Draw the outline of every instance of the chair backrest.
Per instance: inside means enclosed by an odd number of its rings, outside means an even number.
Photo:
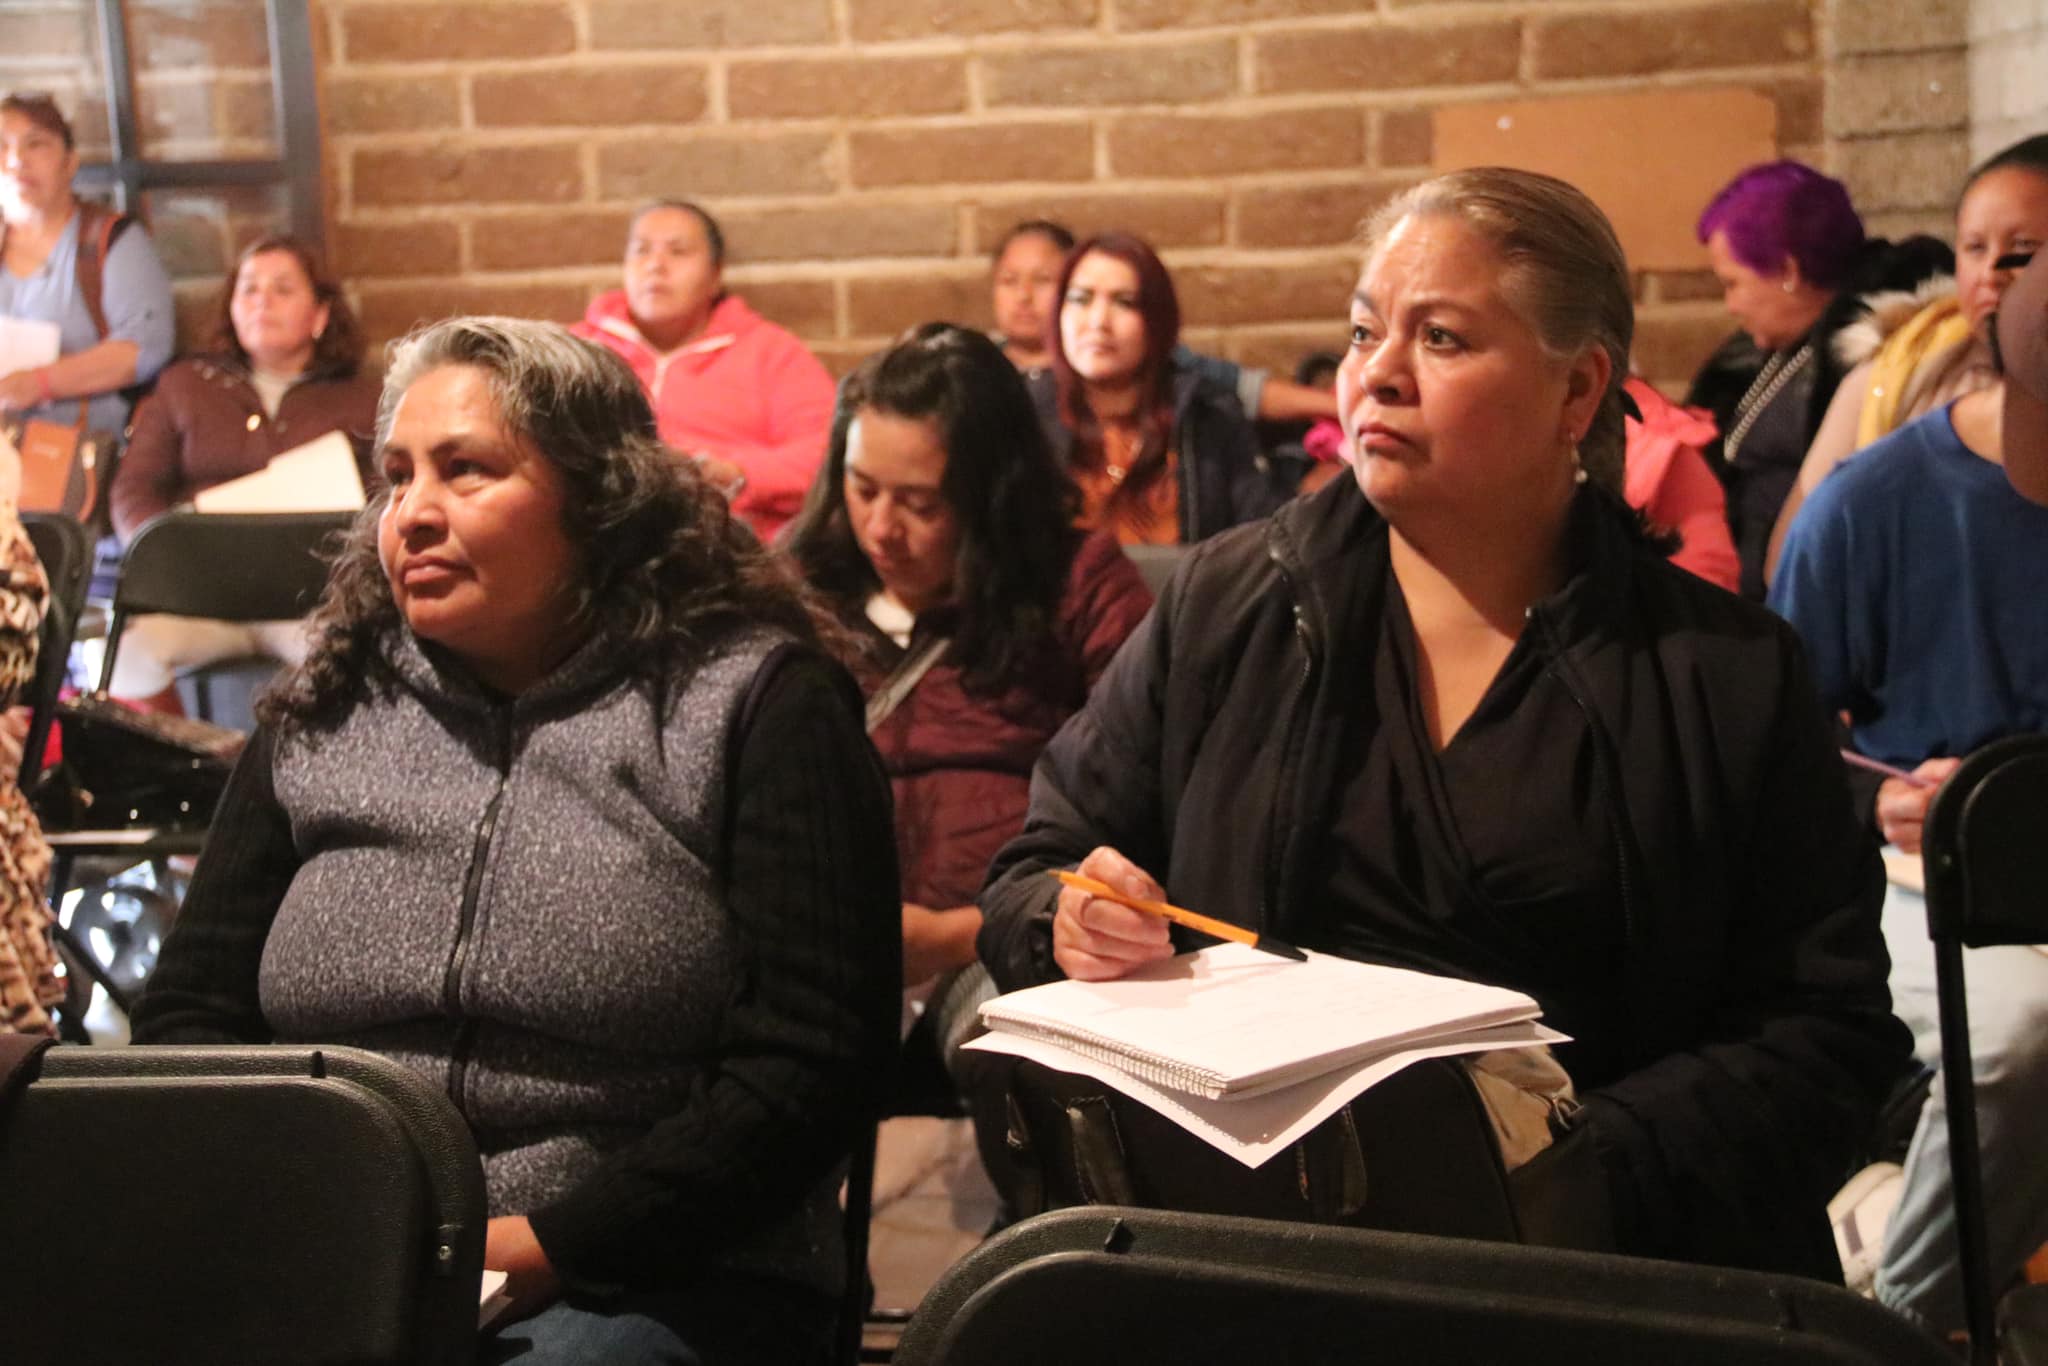
[[[1017,1366],[1052,1359],[1064,1366],[1126,1366],[1133,1361],[1281,1361],[1297,1366],[1400,1362],[1407,1366],[1458,1366],[1494,1360],[1676,1366],[1741,1362],[1748,1366],[1934,1366],[1949,1359],[1938,1343],[1890,1312],[1839,1287],[1799,1278],[1497,1243],[1159,1211],[1097,1208],[1054,1212],[1012,1227],[955,1264],[930,1291],[892,1356],[896,1366]]]
[[[138,530],[124,552],[115,593],[100,687],[109,685],[126,620],[137,614],[160,613],[244,622],[288,619],[305,614],[315,604],[327,580],[328,565],[321,553],[332,537],[350,527],[357,514],[345,512],[204,514],[176,509],[155,518]]]
[[[70,649],[84,605],[86,588],[92,564],[92,543],[81,523],[61,513],[22,513],[22,522],[47,576],[50,594],[39,636],[39,651],[35,675],[26,694],[18,701],[30,707],[31,723],[24,743],[19,782],[26,790],[39,772],[58,698],[66,673]]]
[[[2039,836],[2048,813],[2048,735],[2022,735],[1995,742],[1968,756],[1934,795],[1922,834],[1928,923],[1934,945],[1942,1057],[1941,1078],[1946,1105],[1957,1250],[1972,1363],[1996,1360],[1995,1287],[1991,1284],[1963,948],[2048,942],[2048,859]]]
[[[0,1124],[0,1286],[6,1286],[3,1337],[9,1361],[469,1363],[473,1359],[485,1223],[482,1169],[468,1130],[447,1099],[415,1072],[352,1048],[64,1048],[44,1054],[42,1072]]]
[[[1930,934],[1937,940],[1951,939],[1967,947],[2048,942],[2048,857],[2044,857],[2040,834],[2048,820],[2048,735],[2022,735],[1995,742],[1968,756],[1938,791],[1929,810],[1923,834]]]

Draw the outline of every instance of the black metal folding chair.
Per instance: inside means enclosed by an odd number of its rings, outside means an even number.
[[[954,1266],[929,1293],[896,1349],[895,1366],[1020,1366],[1054,1360],[1062,1366],[1128,1366],[1131,1362],[1228,1363],[1275,1361],[1294,1366],[1351,1366],[1371,1362],[1450,1366],[1492,1361],[1569,1362],[1576,1366],[1726,1366],[1939,1366],[1950,1359],[1940,1345],[1879,1305],[1819,1281],[1594,1253],[1370,1230],[1111,1207],[1050,1212],[1000,1233]]]
[[[22,513],[22,522],[44,570],[51,590],[40,633],[36,674],[28,692],[20,701],[31,708],[31,724],[25,741],[19,779],[22,790],[29,791],[40,771],[60,692],[67,673],[69,651],[83,610],[94,550],[89,535],[79,522],[60,513]]]
[[[1968,756],[1934,796],[1923,832],[1927,911],[1936,964],[1942,1056],[1958,1246],[1972,1363],[1985,1366],[1998,1358],[1995,1289],[1990,1283],[1963,949],[2048,942],[2048,851],[2041,836],[2048,825],[2048,736],[2030,735],[2001,740]],[[2046,1359],[2030,1331],[2028,1344],[2014,1343],[2015,1351],[2037,1361]],[[2018,1315],[2020,1322],[2041,1322],[2040,1314]]]
[[[286,619],[303,615],[317,600],[328,576],[323,547],[353,522],[354,513],[204,514],[176,509],[151,520],[136,532],[125,550],[111,606],[106,649],[98,686],[103,694],[111,681],[125,630],[136,616],[159,613],[246,622]],[[45,828],[53,853],[50,899],[60,916],[80,858],[119,858],[127,865],[156,864],[159,884],[169,881],[162,860],[199,852],[207,833],[204,819],[179,825],[102,828]],[[149,942],[158,932],[144,922],[158,919],[143,902],[160,893],[108,886],[101,898],[124,898],[121,908],[98,907],[102,931],[122,942],[97,953],[68,927],[59,930],[79,963],[124,1014],[154,958]],[[119,956],[123,971],[113,971],[105,959]]]
[[[415,1072],[375,1055],[344,1048],[59,1048],[43,1053],[40,1073],[0,1115],[0,1285],[5,1285],[6,1360],[12,1362],[291,1363],[468,1363],[473,1361],[487,1208],[481,1165],[469,1131],[447,1098]]]
[[[356,515],[350,512],[205,514],[175,509],[152,519],[136,532],[124,552],[112,606],[107,646],[98,687],[103,693],[110,685],[125,628],[136,615],[164,614],[241,622],[283,620],[301,616],[315,604],[327,580],[327,563],[320,553],[330,540],[350,526]]]

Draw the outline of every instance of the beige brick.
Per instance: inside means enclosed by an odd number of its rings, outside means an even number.
[[[246,3],[188,3],[126,6],[134,59],[139,70],[170,71],[201,67],[267,69],[269,62],[268,31],[261,5]]]
[[[1647,303],[1718,302],[1723,294],[1721,284],[1711,271],[1702,269],[1697,271],[1674,271],[1644,272],[1639,277],[1638,298]]]
[[[593,0],[589,5],[589,45],[596,51],[640,51],[656,49],[701,49],[825,43],[836,37],[829,0]]]
[[[371,3],[351,5],[341,11],[341,31],[346,58],[352,62],[453,61],[471,59],[499,60],[559,55],[575,50],[575,24],[568,5],[527,0],[495,0],[491,3],[455,3],[439,0],[435,3]]]
[[[212,140],[216,135],[215,104],[211,87],[208,83],[152,81],[138,81],[137,98],[137,116],[144,155],[158,155],[165,143]]]
[[[215,85],[218,130],[224,139],[267,142],[275,146],[277,138],[273,89],[268,79],[223,79]]]
[[[1966,57],[1961,50],[1943,53],[1849,57],[1837,63],[1829,75],[1826,123],[1829,136],[1852,137],[1891,132],[1964,127],[1970,122],[1970,97]]]
[[[566,203],[581,198],[583,183],[580,154],[574,145],[549,144],[509,147],[460,147],[446,144],[429,148],[361,148],[354,151],[352,184],[356,204],[364,206],[484,203]]]
[[[1174,275],[1184,317],[1202,326],[1328,318],[1335,332],[1358,276],[1358,262],[1346,254],[1316,262],[1294,265],[1211,265],[1177,268]]]
[[[1364,218],[1420,176],[1398,176],[1331,185],[1246,187],[1236,193],[1236,246],[1254,248],[1347,246],[1355,241]]]
[[[1305,356],[1313,352],[1326,352],[1341,355],[1346,342],[1346,318],[1340,311],[1326,322],[1290,327],[1263,327],[1256,330],[1234,330],[1227,335],[1218,351],[1245,366],[1264,368],[1277,377],[1291,379],[1296,367]]]
[[[450,76],[384,77],[330,74],[325,82],[324,99],[328,128],[332,134],[374,133],[392,131],[435,131],[454,127],[460,122],[460,95],[456,80]]]
[[[28,57],[51,60],[68,57],[88,58],[94,56],[96,29],[89,7],[81,5],[0,11],[0,51],[13,59]]]
[[[850,138],[851,183],[859,187],[970,182],[1089,179],[1093,170],[1093,136],[1087,124],[1072,122],[1034,122],[923,129],[855,129]]]
[[[1371,8],[1370,0],[1114,0],[1115,27],[1120,30],[1155,30],[1348,14]]]
[[[1822,110],[1826,88],[1818,77],[1797,77],[1753,87],[1759,92],[1772,99],[1776,108],[1777,140],[1781,147],[1817,141],[1822,137]]]
[[[1363,165],[1365,158],[1365,115],[1354,109],[1325,109],[1249,115],[1133,115],[1114,120],[1109,131],[1109,161],[1117,176],[1201,177],[1232,174]]]
[[[807,346],[836,379],[842,378],[856,368],[860,363],[886,343],[886,339],[861,339],[844,341],[831,339],[807,339]]]
[[[852,38],[857,42],[963,36],[993,32],[1037,31],[1092,27],[1098,18],[1101,0],[848,0]]]
[[[1678,70],[1757,65],[1804,60],[1814,52],[1811,14],[1804,0],[1731,0],[1713,5],[1541,16],[1533,18],[1534,75],[1540,79],[1642,75]]]
[[[474,270],[521,270],[586,265],[617,265],[623,260],[630,210],[579,210],[483,214],[469,219],[470,262]]]
[[[915,276],[853,278],[848,287],[849,330],[856,336],[892,337],[903,330],[928,321],[949,321],[983,329],[993,324],[986,271],[976,262],[972,267]]]
[[[1953,212],[1945,206],[1927,209],[1880,212],[1863,215],[1866,229],[1870,235],[1896,241],[1915,235],[1927,235],[1946,240],[1954,236],[1955,224]]]
[[[330,244],[333,267],[344,279],[386,278],[456,274],[460,269],[460,245],[458,227],[445,219],[393,225],[345,223],[337,226]]]
[[[226,242],[221,221],[215,216],[175,213],[159,213],[152,216],[150,227],[152,243],[167,272],[173,279],[220,278],[227,268]]]
[[[1193,43],[1106,47],[1095,41],[1085,46],[1038,48],[981,59],[983,99],[991,106],[1080,106],[1167,103],[1182,104],[1223,97],[1236,90],[1238,78],[1237,46],[1234,40],[1223,39]]]
[[[733,61],[727,69],[727,108],[732,119],[779,118],[870,117],[955,113],[967,108],[966,62],[960,57],[925,57]]]
[[[1224,195],[1214,192],[1167,191],[1158,193],[1113,191],[1041,195],[983,200],[975,206],[972,253],[986,257],[1013,226],[1026,219],[1042,219],[1064,224],[1080,238],[1111,229],[1133,233],[1160,249],[1222,245],[1224,238]]]
[[[1426,109],[1394,109],[1377,111],[1374,116],[1375,129],[1374,158],[1376,164],[1383,167],[1427,167],[1432,163],[1434,149],[1432,113]]]
[[[417,325],[457,316],[477,314],[494,314],[569,323],[580,319],[587,303],[586,291],[572,284],[434,281],[398,284],[366,283],[360,287],[362,321],[366,332],[374,342],[400,337]]]
[[[1727,314],[1717,304],[1646,308],[1637,315],[1632,361],[1639,372],[1657,384],[1688,381],[1711,352],[1735,329]]]
[[[1960,44],[1968,29],[1972,7],[1971,0],[1847,0],[1834,6],[1834,40],[1838,54],[1917,50]]]
[[[720,215],[733,260],[746,262],[937,256],[955,255],[959,233],[958,216],[950,202],[910,204],[836,204],[738,212]]]
[[[1264,35],[1254,38],[1255,85],[1260,92],[1281,93],[1310,90],[1333,90],[1372,93],[1391,89],[1494,83],[1516,79],[1521,56],[1521,26],[1512,19],[1482,19],[1469,21],[1420,23],[1375,21],[1344,29],[1320,29]]]
[[[744,298],[755,312],[803,337],[830,336],[836,333],[835,289],[829,280],[748,281],[740,271],[739,278],[728,277],[730,287]]]
[[[1834,171],[1849,187],[1853,201],[1862,212],[1948,208],[1970,163],[1966,134],[1959,133],[1914,133],[1848,141],[1838,145]]]
[[[708,77],[702,65],[630,64],[562,71],[479,74],[472,79],[471,97],[477,127],[542,126],[589,127],[640,124],[684,124],[702,119],[708,107]]]
[[[601,198],[637,200],[668,197],[714,197],[725,195],[816,193],[835,188],[830,165],[833,139],[825,133],[720,133],[694,133],[617,142],[601,146],[598,152],[598,189]]]

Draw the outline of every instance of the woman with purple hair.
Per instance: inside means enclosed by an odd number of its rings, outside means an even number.
[[[1712,410],[1723,435],[1720,454],[1731,528],[1741,562],[1743,595],[1762,598],[1764,561],[1772,527],[1844,370],[1831,345],[1833,336],[1862,312],[1861,296],[1875,290],[1911,288],[1930,275],[1952,268],[1952,252],[1933,238],[1915,237],[1898,244],[1867,236],[1844,185],[1801,163],[1787,160],[1747,168],[1719,192],[1700,217],[1696,230],[1722,286],[1726,307],[1741,329],[1703,366],[1686,401]]]

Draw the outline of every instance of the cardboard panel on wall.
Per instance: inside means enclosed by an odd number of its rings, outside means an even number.
[[[1714,193],[1744,167],[1776,158],[1776,109],[1770,98],[1746,89],[1664,91],[1449,106],[1434,112],[1434,162],[1439,171],[1483,165],[1504,165],[1547,173],[1574,183],[1590,195],[1610,218],[1634,269],[1704,269],[1707,255],[1693,235],[1696,219]]]

